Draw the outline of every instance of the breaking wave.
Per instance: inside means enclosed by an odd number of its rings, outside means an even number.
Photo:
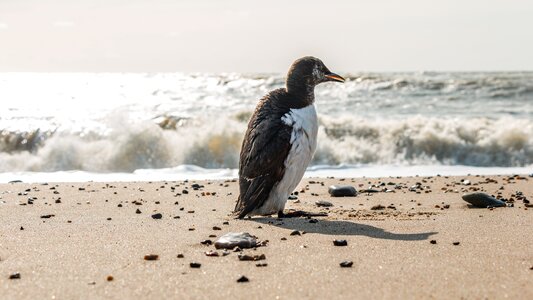
[[[12,132],[5,130],[1,132],[0,147],[0,172],[28,171],[45,172],[68,170],[79,170],[93,172],[131,172],[138,169],[156,169],[188,164],[209,168],[237,168],[239,152],[249,112],[243,112],[233,116],[202,119],[177,120],[167,117],[160,119],[112,127],[104,134],[95,132],[75,133],[48,131]],[[313,160],[314,165],[363,164],[402,164],[407,165],[428,164],[513,167],[533,165],[533,120],[502,118],[498,119],[480,118],[459,119],[412,116],[404,119],[366,119],[347,116],[335,118],[321,114],[317,151]]]

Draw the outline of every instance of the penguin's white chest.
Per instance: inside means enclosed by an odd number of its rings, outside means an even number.
[[[292,127],[290,142],[291,147],[285,162],[285,170],[283,178],[275,185],[269,196],[269,198],[263,206],[261,213],[266,214],[279,212],[283,210],[288,197],[294,190],[302,178],[312,158],[317,145],[318,120],[314,105],[310,105],[300,109],[292,109],[281,118],[285,124]]]

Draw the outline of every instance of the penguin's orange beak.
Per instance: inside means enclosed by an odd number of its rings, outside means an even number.
[[[328,80],[329,81],[344,82],[345,80],[344,78],[339,75],[338,75],[334,73],[329,73],[324,75]]]

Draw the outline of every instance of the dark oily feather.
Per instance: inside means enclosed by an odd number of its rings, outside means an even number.
[[[239,180],[240,194],[234,211],[240,219],[264,204],[275,184],[281,180],[285,171],[284,163],[291,147],[290,140],[292,128],[281,121],[281,117],[289,111],[292,105],[296,104],[293,97],[283,89],[278,89],[268,94],[262,98],[249,122],[240,153]]]

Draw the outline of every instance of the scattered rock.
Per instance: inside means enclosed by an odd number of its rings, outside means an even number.
[[[229,232],[220,237],[214,244],[216,249],[232,249],[236,247],[245,248],[252,248],[257,246],[257,238],[246,232]]]
[[[379,190],[375,189],[374,189],[368,188],[370,189],[366,189],[360,190],[360,192],[365,193],[376,193],[380,192]]]
[[[14,273],[9,276],[9,279],[20,279],[21,277],[20,273],[16,272],[18,273]]]
[[[249,279],[245,276],[244,275],[240,277],[237,279],[237,282],[241,283],[248,282],[249,282]]]
[[[46,219],[56,216],[53,214],[49,214],[47,215],[41,215],[40,218],[46,218]]]
[[[199,268],[201,267],[201,263],[193,262],[191,262],[190,265],[191,268]]]
[[[347,240],[334,240],[333,242],[334,246],[347,246],[348,244]]]
[[[356,189],[352,186],[347,186],[349,185],[343,186],[337,185],[333,185],[329,187],[328,192],[332,197],[345,197],[356,196],[357,192]]]
[[[217,226],[213,226],[212,229],[215,230],[221,230],[221,228]]]
[[[204,245],[211,245],[212,243],[212,241],[208,239],[201,241],[200,243]]]
[[[316,201],[315,204],[316,205],[319,207],[330,207],[334,205],[330,202],[322,200],[318,200],[320,201]]]
[[[290,235],[293,236],[298,235],[299,236],[302,234],[297,230],[295,230],[291,232]]]
[[[240,261],[257,261],[266,259],[266,257],[264,254],[256,255],[246,255],[242,254],[237,256]]]
[[[464,194],[462,197],[463,200],[469,203],[475,207],[483,208],[492,207],[499,207],[506,206],[506,205],[505,201],[499,200],[484,193],[479,192],[475,192],[475,193]]]
[[[144,260],[150,260],[148,261],[158,260],[159,256],[155,254],[148,254],[150,255],[145,255],[144,258]]]
[[[114,277],[110,275],[108,276],[107,276],[106,280],[109,281],[113,281],[114,279]]]
[[[265,267],[269,265],[266,263],[258,263],[257,262],[256,267]]]
[[[380,204],[376,205],[375,205],[371,207],[371,210],[382,210],[386,208],[386,207]]]
[[[154,219],[160,219],[162,218],[162,214],[160,213],[155,213],[157,214],[153,214],[151,217]]]
[[[433,244],[437,244],[437,241],[435,240],[431,240],[430,243]]]
[[[340,263],[340,266],[344,268],[348,268],[353,266],[353,262],[351,261],[344,261]]]
[[[452,243],[454,244],[453,245],[457,246],[458,245],[461,243],[457,241]]]
[[[137,209],[135,213],[137,214],[141,214],[141,213],[140,209]]]
[[[177,255],[177,258],[184,258],[184,254],[181,254],[181,253]]]
[[[216,251],[213,250],[205,252],[205,255],[211,257],[218,257],[219,255],[220,254]]]

